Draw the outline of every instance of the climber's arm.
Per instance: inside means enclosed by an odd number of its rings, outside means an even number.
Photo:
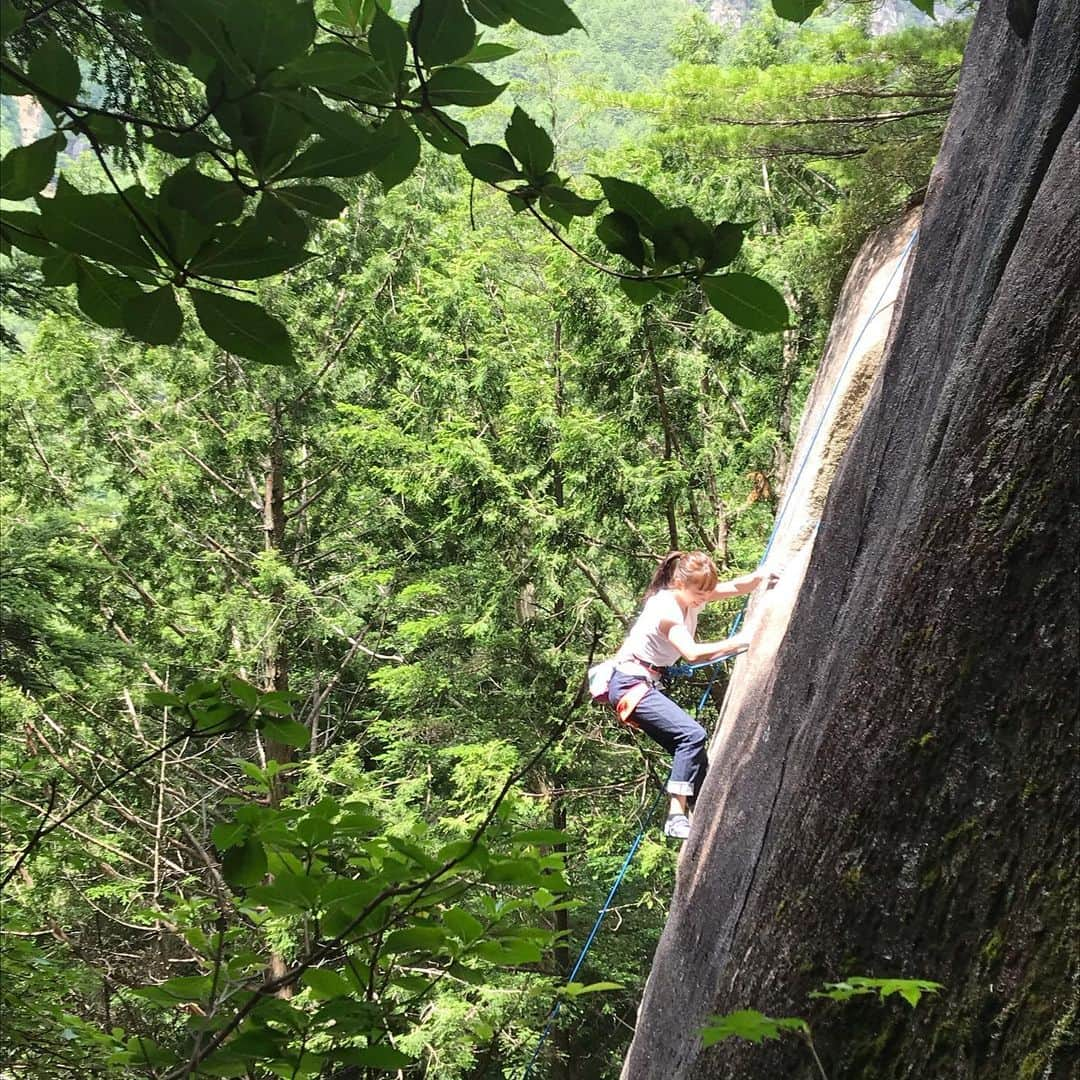
[[[766,566],[762,566],[751,573],[723,582],[718,583],[709,599],[710,601],[727,599],[752,592],[762,583],[771,584],[778,579],[779,574]]]
[[[745,634],[734,635],[723,641],[703,642],[696,642],[685,626],[680,624],[673,624],[667,631],[668,640],[677,648],[685,659],[691,663],[715,659],[743,651],[749,647],[749,636]]]

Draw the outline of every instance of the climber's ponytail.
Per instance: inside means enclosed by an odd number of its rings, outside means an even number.
[[[643,597],[644,601],[659,591],[668,587],[671,583],[679,563],[683,556],[681,551],[673,550],[663,557],[657,568]]]
[[[648,599],[660,590],[676,585],[690,585],[708,593],[715,588],[718,578],[717,570],[714,562],[706,552],[700,551],[687,552],[671,551],[661,560],[643,597],[643,601]]]

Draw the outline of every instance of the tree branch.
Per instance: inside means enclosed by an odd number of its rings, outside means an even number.
[[[186,1063],[168,1072],[163,1080],[180,1080],[187,1077],[231,1035],[262,1000],[288,986],[294,985],[304,972],[332,956],[367,917],[389,899],[413,894],[413,902],[424,896],[429,888],[456,866],[469,857],[490,825],[510,789],[538,763],[562,735],[585,698],[586,685],[583,677],[565,714],[556,724],[537,752],[518,770],[510,774],[483,819],[474,831],[468,845],[462,853],[444,863],[419,882],[389,887],[383,890],[366,905],[342,932],[329,941],[311,950],[300,960],[279,976],[265,980],[236,1011],[227,1023],[217,1030],[204,1048],[198,1048]]]

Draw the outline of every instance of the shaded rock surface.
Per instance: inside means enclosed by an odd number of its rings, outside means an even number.
[[[709,1015],[747,1007],[809,1019],[831,1078],[1064,1078],[1078,1075],[1076,940],[1078,625],[1077,544],[1080,537],[1076,383],[1080,376],[1080,0],[1039,0],[1025,20],[1012,0],[987,0],[980,8],[878,381],[828,493],[815,536],[787,524],[778,541],[792,562],[780,586],[755,600],[756,644],[735,670],[691,837],[683,852],[671,914],[657,951],[622,1076],[630,1080],[820,1076],[797,1040],[755,1047],[732,1039],[703,1051],[696,1034]],[[820,983],[852,974],[931,978],[947,985],[941,997],[912,1011],[895,999],[835,1005],[806,999]]]

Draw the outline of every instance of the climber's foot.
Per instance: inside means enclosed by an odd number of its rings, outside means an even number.
[[[686,814],[678,813],[668,815],[664,828],[664,835],[681,840],[685,839],[689,836],[690,828],[689,818]]]

